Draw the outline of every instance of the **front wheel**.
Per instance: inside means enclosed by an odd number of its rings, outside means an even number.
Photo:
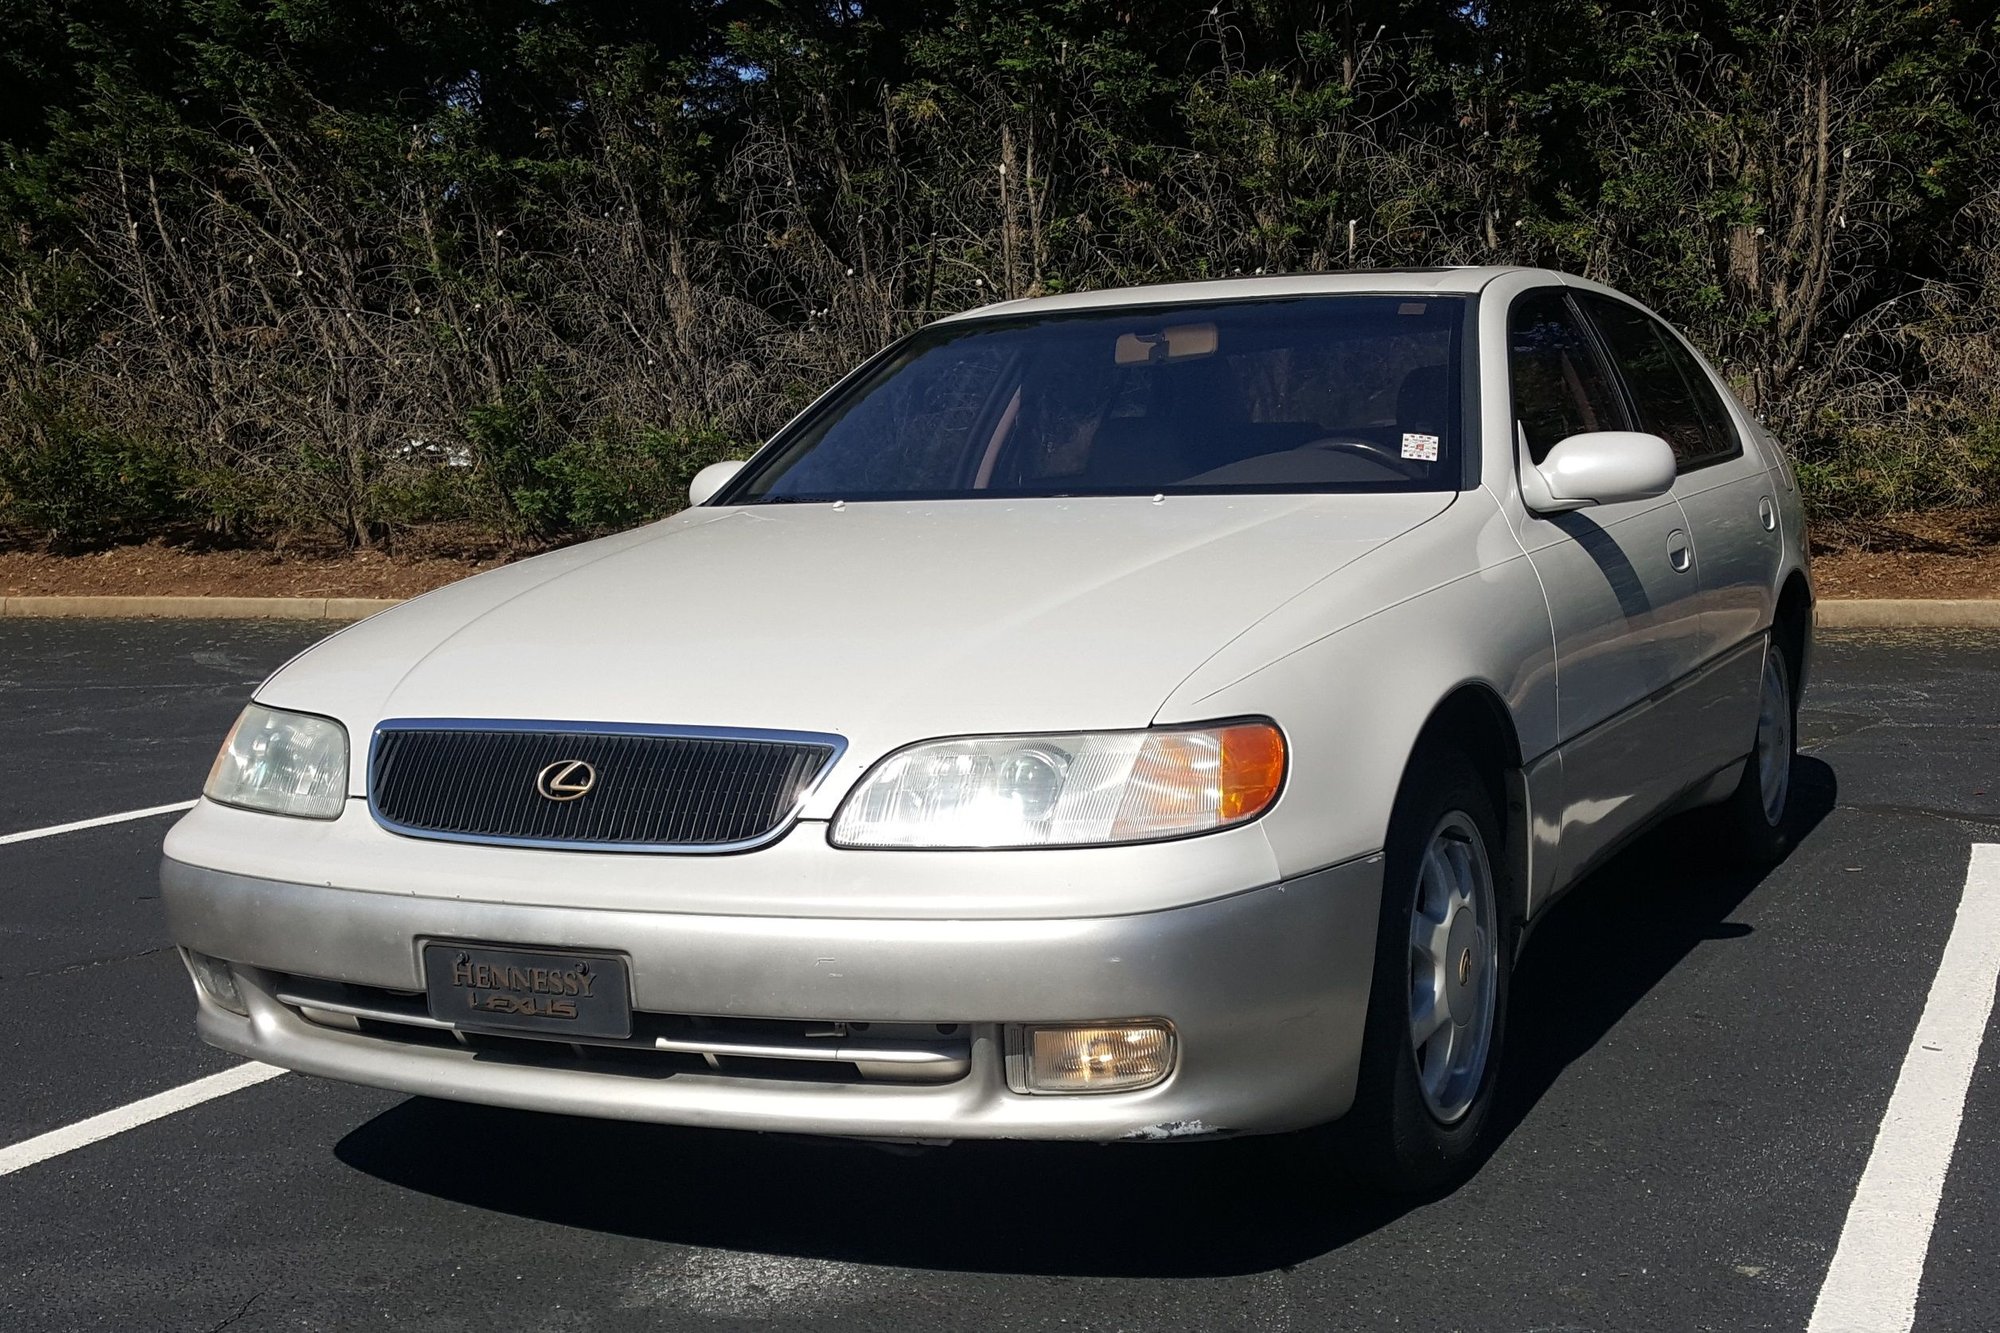
[[[1744,859],[1754,863],[1775,863],[1789,848],[1792,780],[1796,750],[1795,668],[1784,648],[1774,640],[1767,649],[1760,687],[1759,713],[1754,745],[1737,788],[1720,809],[1734,843]]]
[[[1499,825],[1487,787],[1466,757],[1449,751],[1419,757],[1396,804],[1385,852],[1383,900],[1356,1104],[1346,1123],[1354,1164],[1379,1185],[1398,1192],[1432,1191],[1453,1185],[1476,1167],[1494,1102],[1506,1010],[1511,953]]]

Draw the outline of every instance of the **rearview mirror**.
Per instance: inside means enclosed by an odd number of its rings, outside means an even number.
[[[692,507],[702,505],[722,488],[744,465],[744,460],[726,460],[703,467],[693,478],[689,488],[689,502]]]
[[[1661,437],[1641,432],[1604,431],[1575,434],[1557,442],[1541,463],[1524,473],[1524,497],[1531,508],[1545,512],[1558,512],[1596,505],[1607,505],[1653,498],[1666,493],[1674,484],[1678,469],[1672,447]]]
[[[1178,360],[1210,356],[1215,352],[1218,344],[1218,332],[1215,322],[1167,326],[1159,332],[1125,333],[1117,339],[1114,350],[1115,363],[1121,366],[1168,360]]]

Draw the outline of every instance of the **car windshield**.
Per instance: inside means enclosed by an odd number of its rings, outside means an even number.
[[[1463,297],[1344,295],[987,318],[932,326],[909,338],[774,440],[718,500],[725,504],[1086,495],[1437,490],[1457,488],[1460,423],[1458,403]]]

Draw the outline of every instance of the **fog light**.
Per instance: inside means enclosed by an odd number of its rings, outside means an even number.
[[[200,991],[220,1006],[236,1014],[247,1016],[249,1010],[242,998],[229,965],[222,960],[188,949],[182,949],[181,953]]]
[[[1150,1086],[1163,1080],[1172,1069],[1174,1056],[1172,1027],[1163,1021],[1082,1026],[1042,1026],[1023,1028],[1020,1047],[1022,1063],[1021,1080],[1025,1091],[1067,1093],[1128,1091]]]

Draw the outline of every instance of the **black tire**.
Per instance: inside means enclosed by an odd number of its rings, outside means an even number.
[[[1378,1189],[1395,1194],[1434,1194],[1453,1187],[1476,1170],[1486,1150],[1503,1050],[1515,928],[1509,866],[1489,786],[1466,755],[1440,747],[1417,755],[1396,801],[1385,847],[1384,882],[1373,977],[1355,1105],[1339,1126],[1351,1168]],[[1424,858],[1433,837],[1460,815],[1483,839],[1492,892],[1492,1026],[1484,1064],[1465,1109],[1446,1119],[1435,1112],[1422,1086],[1412,1031],[1413,926]]]
[[[1773,865],[1788,853],[1793,843],[1792,810],[1796,800],[1797,670],[1784,646],[1774,638],[1767,648],[1765,672],[1776,672],[1776,682],[1783,690],[1782,733],[1774,739],[1782,751],[1783,790],[1774,807],[1767,801],[1762,760],[1767,743],[1774,738],[1768,729],[1774,717],[1766,692],[1774,686],[1771,678],[1760,680],[1760,722],[1740,780],[1732,793],[1716,810],[1723,838],[1736,859],[1751,865]]]

